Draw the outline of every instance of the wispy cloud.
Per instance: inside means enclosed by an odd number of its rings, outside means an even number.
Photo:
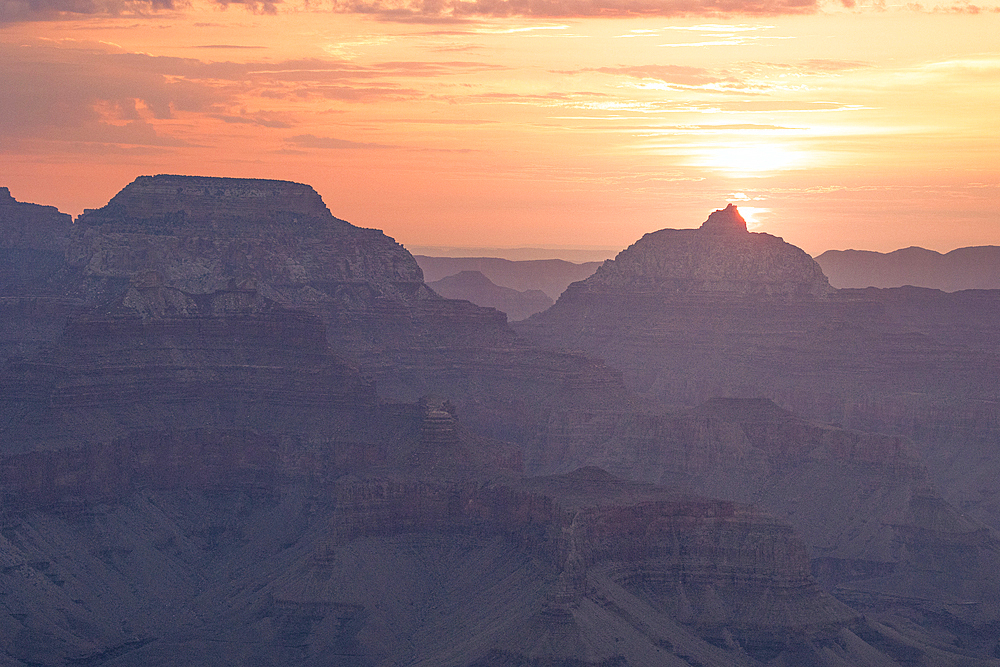
[[[291,144],[303,148],[308,148],[330,150],[360,150],[399,148],[399,146],[370,142],[361,142],[332,137],[317,136],[312,134],[304,134],[291,137],[285,140]]]
[[[695,16],[717,17],[735,15],[764,16],[810,13],[818,9],[818,0],[334,0],[334,9],[339,12],[369,14],[388,19],[404,19],[423,16],[455,18],[476,17],[541,17],[545,18],[662,16],[666,17]]]

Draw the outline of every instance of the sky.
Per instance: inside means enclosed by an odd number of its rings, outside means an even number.
[[[320,193],[333,214],[359,226],[379,228],[414,251],[538,247],[575,259],[608,257],[654,229],[696,227],[714,210],[735,202],[753,230],[771,232],[815,255],[829,249],[890,250],[915,245],[941,251],[1000,242],[1000,1],[890,4],[889,0],[90,0],[0,0],[0,182],[19,200],[51,205],[73,215],[101,206],[138,175],[164,173],[282,179],[308,183]]]

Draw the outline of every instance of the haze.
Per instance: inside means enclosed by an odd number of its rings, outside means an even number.
[[[944,251],[963,246],[1000,243],[997,209],[1000,168],[996,110],[1000,97],[1000,15],[996,4],[903,4],[799,1],[530,3],[286,2],[54,1],[0,4],[0,180],[18,200],[49,203],[75,215],[100,205],[139,174],[170,173],[288,179],[313,184],[335,215],[365,227],[377,227],[407,246],[622,249],[649,230],[695,225],[707,211],[736,201],[751,227],[780,236],[814,255],[835,247],[886,251],[913,245]]]

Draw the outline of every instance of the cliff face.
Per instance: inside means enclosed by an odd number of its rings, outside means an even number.
[[[5,187],[0,189],[0,370],[8,358],[29,356],[35,353],[41,345],[55,337],[75,310],[76,303],[53,288],[51,281],[65,265],[65,250],[72,223],[71,218],[53,207],[17,202]]]
[[[648,235],[586,280],[572,285],[552,308],[514,327],[538,344],[586,351],[623,370],[628,386],[674,411],[673,415],[577,411],[558,416],[525,458],[530,470],[560,470],[586,464],[602,465],[622,476],[681,486],[714,496],[755,503],[792,522],[807,543],[817,575],[856,604],[893,609],[903,615],[938,614],[980,632],[982,618],[998,616],[991,592],[997,579],[986,572],[1000,565],[996,537],[983,523],[1000,525],[995,509],[997,459],[991,447],[1000,431],[995,399],[1000,389],[994,368],[1000,360],[1000,292],[975,291],[952,294],[916,288],[889,290],[831,290],[804,253],[768,236],[747,234],[731,209],[716,212],[700,230],[666,230]],[[963,594],[982,615],[979,621],[949,605]],[[791,416],[777,405],[820,422],[812,423]],[[936,520],[914,507],[937,507]],[[955,503],[978,518],[961,517]],[[955,559],[964,549],[966,565]]]
[[[50,252],[53,267],[30,275],[0,311],[6,353],[0,375],[0,605],[2,659],[15,664],[508,664],[624,665],[889,664],[898,657],[923,665],[965,664],[948,643],[968,640],[998,618],[979,591],[994,585],[994,535],[928,491],[904,440],[806,424],[770,404],[713,403],[683,414],[638,414],[617,370],[577,353],[547,351],[517,338],[498,312],[440,298],[425,287],[409,253],[382,234],[334,219],[310,187],[284,182],[159,176],[139,178],[102,209],[87,212],[69,229],[49,210],[36,230],[33,208],[7,203],[10,248]],[[625,258],[638,278],[608,266],[592,294],[622,297],[611,307],[582,289],[564,303],[594,304],[578,321],[637,304],[686,303],[695,314],[703,294],[717,295],[723,317],[764,303],[787,324],[797,321],[801,305],[836,301],[802,257],[773,237],[749,234],[729,209],[697,233],[726,249],[685,284],[673,269],[642,250]],[[915,572],[947,567],[922,611],[907,602],[891,621],[915,617],[930,629],[901,634],[856,614],[821,591],[809,573],[811,555],[826,585],[860,608],[876,610],[916,592]],[[747,264],[740,243],[794,263],[790,287]],[[698,354],[682,356],[695,378],[711,378],[698,363],[717,352],[716,319],[696,321]],[[595,462],[632,477],[686,487],[682,493],[625,481],[591,468],[570,474],[520,480],[522,461],[534,472],[561,473]],[[740,503],[745,500],[767,504],[802,527],[805,548],[788,525]],[[981,614],[964,616],[941,604],[942,589],[954,600],[977,601]],[[664,387],[674,382],[696,393],[705,388],[664,373],[658,362],[645,364]],[[989,340],[989,314],[963,340],[973,346]],[[648,349],[644,335],[618,335],[624,351]],[[583,335],[614,333],[600,317],[582,329]],[[984,639],[969,654],[983,658],[995,648]],[[699,490],[730,495],[726,501],[695,497]],[[752,334],[770,342],[772,323]],[[971,552],[978,580],[966,577]],[[900,319],[919,312],[900,305]],[[860,510],[878,502],[873,517]]]
[[[766,399],[714,399],[694,409],[670,415],[567,412],[552,421],[543,438],[526,455],[528,469],[572,469],[582,465],[598,465],[622,476],[734,501],[752,503],[789,522],[804,541],[816,574],[829,589],[893,591],[902,600],[915,596],[919,587],[922,604],[947,617],[957,610],[948,606],[957,594],[974,603],[981,617],[1000,617],[991,592],[1000,582],[989,570],[1000,566],[1000,542],[987,526],[960,513],[933,489],[925,465],[918,459],[908,438],[852,431],[800,419]],[[920,581],[943,560],[951,562],[960,552],[965,554],[937,578]]]
[[[517,341],[501,312],[439,297],[425,286],[420,268],[406,250],[378,230],[361,229],[333,217],[313,189],[305,185],[285,182],[160,175],[136,179],[103,208],[86,212],[76,223],[66,254],[70,267],[64,274],[64,290],[93,305],[119,299],[130,287],[152,273],[164,287],[195,295],[235,289],[252,289],[280,306],[312,313],[322,319],[331,349],[373,379],[384,398],[411,401],[429,393],[451,397],[459,403],[467,421],[499,433],[503,426],[481,406],[521,396],[524,404],[511,414],[524,414],[555,399],[578,403],[595,398],[565,378],[566,372],[590,378],[584,383],[618,388],[617,396],[625,395],[616,374],[581,356],[548,354]],[[522,373],[526,358],[535,369],[531,374]]]
[[[681,664],[692,657],[707,665],[752,665],[748,654],[775,656],[852,637],[864,627],[855,613],[820,591],[809,575],[805,553],[789,527],[739,505],[674,494],[653,487],[620,481],[594,469],[568,476],[493,483],[347,477],[308,487],[223,478],[198,487],[154,478],[110,504],[85,500],[6,512],[0,540],[5,604],[13,613],[4,617],[0,646],[9,659],[44,664],[110,660],[119,665],[167,663],[204,664],[337,664],[347,653],[355,664],[470,664],[497,657],[594,663],[615,659],[626,665]],[[834,651],[849,660],[857,648],[843,647]],[[248,467],[240,457],[233,468]]]
[[[765,235],[748,234],[732,224],[724,234],[701,230],[664,230],[646,236],[587,280],[573,284],[550,310],[514,325],[517,331],[536,343],[553,348],[581,350],[622,370],[628,387],[670,408],[694,407],[714,397],[768,398],[800,415],[858,430],[892,433],[912,438],[938,481],[955,490],[952,500],[966,502],[984,519],[1000,527],[993,490],[997,487],[988,480],[997,469],[988,450],[1000,433],[1000,417],[995,400],[1000,388],[995,368],[1000,361],[1000,291],[973,290],[950,294],[923,288],[831,290],[819,276],[819,268],[800,251]],[[979,472],[985,458],[989,472]]]
[[[413,258],[403,248],[377,230],[362,230],[332,216],[317,193],[309,186],[290,182],[160,175],[136,179],[101,209],[89,210],[79,217],[68,256],[71,264],[81,270],[85,283],[114,284],[145,272],[157,272],[166,286],[190,293],[208,293],[253,279],[265,296],[293,308],[324,299],[350,304],[350,288],[363,287],[372,297],[408,301],[432,296],[423,286],[422,273]]]
[[[308,395],[346,377],[330,366],[353,367],[358,377],[332,393],[351,394],[362,380],[384,399],[412,402],[427,394],[449,397],[459,406],[465,424],[487,435],[513,441],[537,429],[554,406],[629,401],[618,373],[580,355],[546,352],[517,340],[501,312],[439,297],[423,284],[421,271],[407,251],[379,231],[358,228],[332,216],[312,187],[290,182],[160,175],[135,179],[103,208],[86,211],[75,224],[52,208],[0,201],[0,250],[20,257],[19,281],[5,284],[12,296],[0,300],[1,384],[10,390],[0,397],[0,414],[8,421],[6,452],[106,442],[134,429],[215,428],[262,429],[269,423],[293,422],[293,411],[328,400]],[[308,336],[309,351],[284,349],[300,336]],[[310,407],[316,417],[302,428],[313,433],[322,410]],[[276,400],[294,407],[271,408]],[[316,346],[330,346],[334,358]]]

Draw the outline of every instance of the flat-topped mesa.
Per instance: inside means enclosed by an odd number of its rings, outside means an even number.
[[[270,223],[300,223],[306,221],[344,222],[333,217],[318,193],[309,185],[277,180],[169,175],[141,176],[123,189],[103,208],[84,211],[78,222],[89,225],[127,222],[132,225],[171,226],[189,224],[202,225],[237,219],[264,220]]]
[[[650,233],[600,267],[590,279],[570,286],[563,297],[568,297],[579,291],[623,291],[632,294],[655,294],[659,297],[690,298],[710,295],[714,297],[813,298],[826,296],[833,290],[818,264],[802,250],[770,234],[747,232],[746,222],[731,203],[725,209],[714,211],[699,229],[665,229]]]
[[[151,271],[161,275],[165,286],[194,294],[210,293],[250,281],[257,285],[263,295],[291,308],[303,308],[322,300],[368,303],[377,298],[408,301],[431,295],[415,260],[401,245],[377,230],[359,228],[333,216],[318,193],[308,185],[286,181],[167,175],[139,176],[101,208],[86,211],[75,223],[66,259],[83,274],[87,295],[102,294]]]

